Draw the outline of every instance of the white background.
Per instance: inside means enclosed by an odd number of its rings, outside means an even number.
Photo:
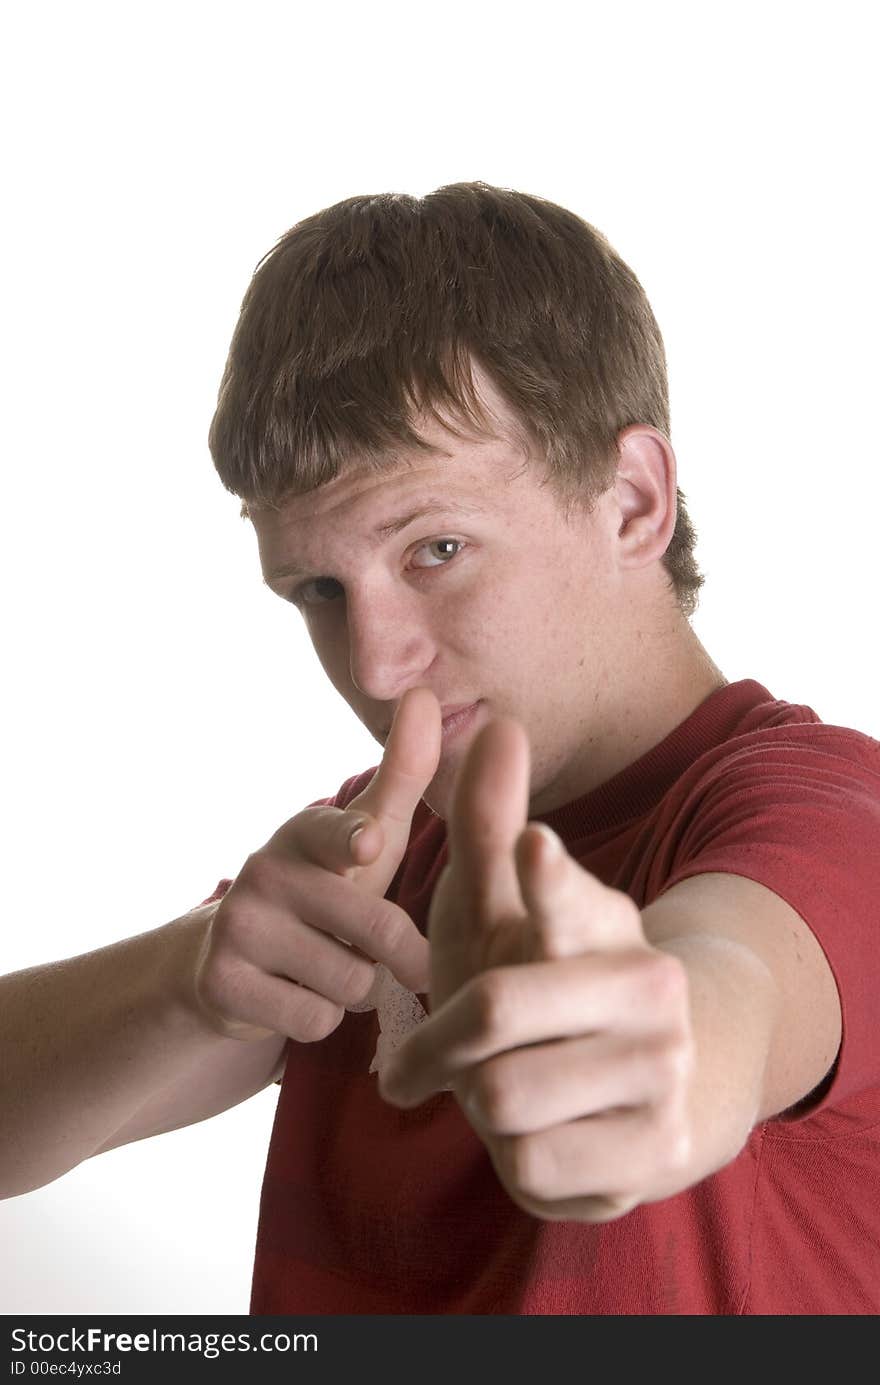
[[[419,194],[445,183],[476,178],[555,199],[601,228],[643,281],[665,336],[670,366],[673,441],[707,579],[694,627],[729,680],[755,676],[776,696],[811,705],[822,718],[880,736],[877,666],[877,341],[876,78],[870,3],[757,3],[559,4],[332,5],[318,19],[297,4],[97,3],[21,5],[2,36],[3,217],[2,222],[3,701],[3,898],[0,972],[88,950],[171,920],[199,901],[292,814],[379,759],[376,745],[322,678],[297,615],[261,587],[254,536],[214,474],[205,439],[237,310],[256,262],[294,221],[350,194],[396,190]],[[276,1088],[221,1118],[93,1159],[46,1189],[0,1204],[0,1312],[246,1312],[260,1184]]]

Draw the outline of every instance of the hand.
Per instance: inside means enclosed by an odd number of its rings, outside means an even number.
[[[494,720],[475,738],[456,781],[449,827],[450,859],[435,889],[429,921],[432,1016],[404,1043],[380,1086],[383,1096],[397,1106],[411,1107],[448,1084],[490,1155],[501,1182],[518,1205],[541,1218],[604,1221],[679,1189],[689,1152],[688,1094],[693,1057],[686,974],[679,960],[648,945],[635,902],[582,868],[548,829],[528,822],[529,748],[524,729],[514,720]]]
[[[213,914],[198,961],[195,982],[195,1002],[213,1029],[227,1036],[256,1041],[279,1033],[304,1043],[324,1038],[340,1024],[346,1008],[363,1002],[372,987],[376,962],[382,962],[405,986],[423,993],[428,986],[428,944],[408,915],[384,897],[404,855],[415,809],[436,771],[441,749],[441,708],[429,688],[409,689],[399,703],[380,766],[365,790],[344,810],[328,806],[308,808],[285,823],[262,849],[251,855]]]

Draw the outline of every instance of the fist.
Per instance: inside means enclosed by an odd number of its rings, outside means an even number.
[[[506,1190],[522,1208],[546,1219],[606,1220],[679,1188],[691,1147],[688,1097],[694,1058],[686,971],[677,958],[651,947],[643,933],[640,911],[629,896],[604,884],[574,860],[546,826],[528,822],[529,746],[523,727],[507,718],[490,723],[473,742],[456,783],[449,829],[449,863],[437,885],[430,914],[432,1016],[404,1045],[382,1082],[382,1094],[395,1105],[408,1108],[448,1084],[484,1145]]]
[[[441,746],[441,708],[428,688],[409,689],[399,703],[381,763],[366,789],[343,810],[328,806],[308,808],[284,824],[262,849],[250,856],[224,898],[215,906],[198,960],[194,982],[196,1003],[212,1028],[227,1036],[256,1041],[277,1033],[304,1043],[326,1037],[340,1024],[346,1009],[360,1006],[374,985],[375,963],[381,963],[407,988],[424,992],[428,983],[428,944],[407,914],[384,897],[405,853],[416,805],[436,772]]]

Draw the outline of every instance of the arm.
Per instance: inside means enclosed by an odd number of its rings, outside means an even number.
[[[407,1040],[380,1081],[381,1093],[396,1106],[410,1107],[450,1084],[514,1201],[545,1219],[603,1221],[686,1189],[736,1157],[754,1125],[806,1099],[828,1074],[839,1046],[841,1023],[836,985],[823,951],[800,916],[772,891],[743,877],[716,872],[683,880],[642,912],[627,894],[606,886],[577,863],[545,829],[527,824],[528,747],[518,723],[499,719],[477,737],[459,774],[450,824],[450,860],[436,887],[430,910],[432,1016]]]
[[[841,1008],[835,980],[819,943],[800,915],[773,891],[743,876],[713,872],[690,877],[670,889],[641,913],[644,936],[651,945],[681,960],[686,973],[696,1061],[691,1083],[689,1120],[693,1142],[692,1160],[683,1187],[720,1167],[739,1152],[753,1126],[805,1102],[831,1071],[841,1040]]]
[[[77,957],[0,977],[0,1118],[4,1134],[0,1147],[0,1197],[17,1196],[54,1180],[91,1155],[127,1142],[204,1119],[242,1101],[269,1084],[281,1069],[285,1038],[278,1034],[251,1044],[224,1037],[208,1026],[191,992],[196,961],[217,904],[212,903],[155,930]]]
[[[96,1153],[218,1114],[269,1084],[281,1072],[287,1040],[312,1043],[334,1032],[348,1007],[364,1003],[375,979],[374,961],[382,963],[410,989],[426,989],[428,945],[406,913],[384,897],[406,851],[414,811],[440,760],[441,706],[427,689],[413,689],[399,702],[380,768],[345,809],[316,804],[293,817],[247,860],[226,895],[160,928],[82,956],[0,977],[0,1198],[39,1188]]]

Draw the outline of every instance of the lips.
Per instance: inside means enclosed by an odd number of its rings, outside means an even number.
[[[444,722],[450,717],[475,705],[474,702],[458,704],[441,705],[441,715]]]
[[[441,731],[444,746],[450,744],[452,740],[472,726],[479,713],[481,701],[477,701],[469,704],[460,704],[455,710],[451,710],[443,717]]]
[[[441,704],[441,724],[445,727],[447,723],[464,711],[475,708],[479,699],[467,703],[447,704]],[[386,742],[391,728],[390,724],[376,733],[377,737],[384,746]]]

